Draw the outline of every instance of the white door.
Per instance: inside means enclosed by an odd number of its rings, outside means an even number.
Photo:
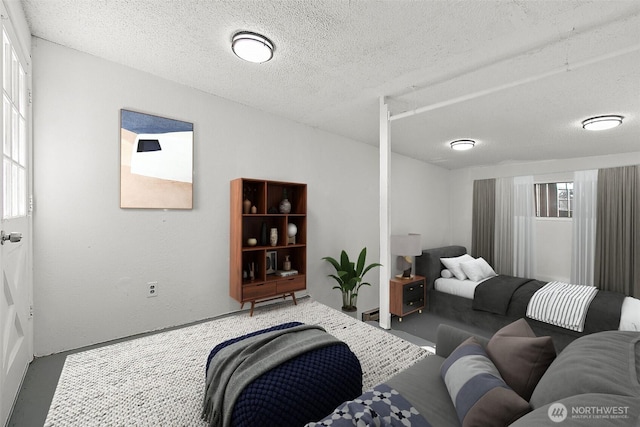
[[[2,199],[2,216],[0,222],[0,417],[0,425],[5,425],[9,417],[28,365],[33,357],[33,332],[31,315],[32,287],[31,252],[31,234],[30,189],[30,168],[29,125],[30,107],[28,63],[16,44],[10,24],[3,18],[2,39],[2,139],[2,161],[0,174]]]

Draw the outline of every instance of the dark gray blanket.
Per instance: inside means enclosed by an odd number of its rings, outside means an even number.
[[[526,317],[527,306],[532,295],[547,283],[541,281],[504,275],[499,275],[480,283],[476,288],[472,306],[473,310],[479,310],[507,316],[514,319]],[[621,309],[625,295],[621,293],[599,290],[591,303],[587,312],[583,333],[575,336],[609,330],[618,330],[620,321]]]
[[[508,310],[511,299],[515,291],[521,286],[533,280],[524,278],[505,275],[499,275],[484,281],[476,287],[472,307],[473,309],[485,311],[497,314],[506,315]]]
[[[618,330],[620,323],[621,310],[625,295],[621,293],[599,290],[591,303],[587,312],[584,329],[585,334],[609,330]]]
[[[247,385],[263,374],[285,362],[307,352],[330,345],[341,343],[338,339],[329,334],[322,328],[316,325],[301,325],[290,328],[269,332],[244,339],[221,349],[212,359],[207,374],[205,391],[204,406],[202,417],[211,426],[229,426],[231,413],[237,399]]]

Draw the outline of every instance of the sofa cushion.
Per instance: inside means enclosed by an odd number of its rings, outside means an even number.
[[[459,422],[456,412],[440,373],[440,368],[445,358],[436,355],[432,355],[417,362],[413,365],[395,375],[385,383],[393,388],[410,401],[419,412],[434,426],[458,426]]]
[[[505,382],[519,395],[528,401],[540,379],[557,355],[551,337],[537,337],[528,324],[525,319],[519,319],[496,332],[490,340],[486,347],[487,353],[497,368]]]
[[[489,339],[444,323],[438,326],[437,331],[437,337],[436,354],[444,358],[448,357],[457,347],[470,337],[474,337],[485,349]]]
[[[599,393],[632,396],[640,396],[640,384],[638,380],[638,361],[640,357],[640,332],[607,331],[584,336],[574,341],[561,352],[548,369],[537,385],[530,399],[531,406],[535,409],[562,399],[579,394],[592,393]]]
[[[441,366],[441,374],[453,403],[462,426],[480,425],[485,426],[506,426],[531,410],[528,403],[514,392],[503,380],[494,364],[490,360],[485,351],[475,338],[471,337],[454,350]]]
[[[557,425],[564,427],[583,427],[587,426],[600,427],[614,427],[638,425],[640,414],[640,397],[621,396],[617,395],[591,393],[574,396],[545,405],[520,418],[509,427],[533,427]]]

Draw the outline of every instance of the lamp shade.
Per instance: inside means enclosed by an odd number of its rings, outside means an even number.
[[[390,240],[391,246],[391,253],[394,254],[404,256],[414,256],[421,255],[422,251],[421,244],[421,234],[409,234],[407,235],[392,235]]]

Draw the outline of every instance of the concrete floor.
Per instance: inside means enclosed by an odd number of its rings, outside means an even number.
[[[67,355],[92,349],[139,337],[143,335],[137,335],[133,337],[116,340],[96,345],[84,347],[79,349],[37,358],[30,363],[7,426],[24,427],[35,427],[44,425]]]

